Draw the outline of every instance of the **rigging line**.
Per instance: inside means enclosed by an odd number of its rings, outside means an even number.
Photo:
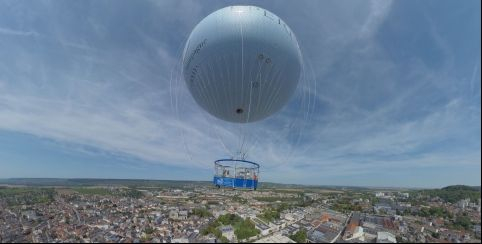
[[[303,115],[303,119],[301,122],[299,131],[295,144],[291,146],[290,151],[290,152],[286,158],[285,163],[288,162],[288,159],[291,160],[293,153],[295,149],[299,144],[304,128],[305,128],[308,117]],[[303,83],[302,96],[305,99],[303,99],[305,102],[306,104],[306,93],[304,87],[306,85],[305,72],[304,66],[302,63],[302,67],[303,73],[302,71],[303,76],[302,85]],[[310,93],[309,88],[310,90],[310,85],[308,85],[308,106],[306,110],[309,110],[310,99],[309,98]],[[304,110],[303,108],[302,112]]]
[[[299,113],[300,114],[304,111],[303,106],[305,103],[305,99],[306,101],[304,94],[306,83],[306,76],[304,73],[303,66],[303,62],[302,64],[302,70],[300,80],[300,85],[298,86],[297,93],[299,93],[301,98],[300,101],[299,109],[297,111],[297,116],[295,116],[295,120],[290,124],[289,128],[290,132],[294,126],[296,126],[300,119]]]
[[[263,62],[264,64],[263,60],[258,57],[256,57],[258,60],[258,73],[256,76],[257,81],[258,95],[257,105],[255,111],[259,112],[259,109],[262,91],[263,87],[261,83],[262,82],[262,78]]]
[[[227,107],[231,109],[235,108],[235,104],[233,100],[234,99],[230,99],[228,90],[229,91],[228,87],[233,87],[237,84],[232,84],[235,80],[232,76],[229,68],[227,68],[232,66],[225,66],[226,76],[225,83],[227,84],[223,86],[224,89],[225,101],[229,102],[229,106]],[[226,58],[226,57],[223,53],[222,58],[223,63],[225,64],[232,63],[227,61],[231,60],[230,59],[231,54],[227,53],[229,54],[225,54],[229,57]],[[228,83],[229,81],[229,85]]]
[[[185,59],[185,53],[188,49],[190,42],[189,36],[185,36],[184,41],[181,42],[176,52],[177,61],[178,59],[181,62],[176,62],[171,73],[170,86],[170,90],[171,108],[175,110],[175,114],[178,120],[178,121],[182,121],[180,119],[179,111],[178,98],[180,90],[181,83],[181,79],[184,79],[184,71],[183,67]],[[181,137],[183,141],[184,148],[190,159],[192,160],[192,156],[189,149],[185,139],[184,130],[181,126],[180,133],[181,131]],[[183,51],[181,51],[183,43],[187,43]],[[175,85],[173,89],[172,82],[174,80]],[[177,75],[173,79],[173,73]],[[172,98],[174,94],[174,99]]]
[[[214,93],[218,94],[219,93],[217,87],[212,81],[216,79],[215,73],[213,69],[212,68],[212,63],[207,61],[207,65],[202,67],[200,77],[202,77],[202,81],[201,83],[203,84],[202,89],[202,93],[211,106],[210,107],[215,109],[216,111],[220,111],[220,107],[216,99],[215,94],[213,94],[209,91],[217,91]],[[213,87],[214,85],[214,89],[212,89]]]
[[[239,59],[237,55],[233,54],[234,72],[234,80],[235,80],[237,84],[235,85],[236,89],[236,91],[240,91],[236,88],[238,88],[238,86],[242,86],[242,82],[237,82],[240,75],[239,68],[240,66],[238,65]],[[234,123],[235,130],[236,129],[239,131],[237,135],[237,142],[236,148],[237,154],[236,156],[237,158],[240,154],[240,150],[242,139],[242,124],[238,123],[236,123],[235,125]],[[240,105],[239,103],[242,103],[244,99],[242,97],[241,99],[243,100],[239,101],[233,101],[236,103],[235,107],[237,107]],[[243,91],[241,91],[241,94],[243,94]]]
[[[279,79],[280,76],[282,71],[280,69],[277,73],[273,73],[274,67],[274,63],[271,69],[267,75],[267,77],[271,77],[270,78],[267,82],[268,86],[267,91],[272,91],[275,86],[274,83],[275,80]],[[272,101],[274,98],[274,93],[272,92],[268,94],[266,102],[264,102],[265,105],[262,111],[265,112],[269,112],[268,108],[270,101]]]
[[[169,81],[169,87],[170,101],[170,105],[171,111],[175,112],[174,107],[173,95],[172,92],[173,94],[172,81],[173,77],[173,73],[175,69],[174,66],[171,70],[171,73]]]
[[[227,82],[225,81],[231,81],[229,75],[229,69],[225,67],[227,66],[225,65],[217,65],[219,60],[223,59],[222,60],[225,62],[221,64],[229,64],[226,61],[224,53],[226,51],[222,50],[222,54],[219,59],[216,55],[215,60],[215,66],[219,68],[220,67],[224,69],[217,69],[217,70],[221,75],[220,74],[220,78],[219,75],[216,77],[221,79],[219,80],[223,81],[221,87],[222,85],[222,91],[218,90],[219,87],[216,86],[216,93],[218,97],[219,100],[223,97],[222,101],[223,109],[223,115],[227,112],[232,112],[230,111],[225,111],[227,110],[231,110],[229,109],[235,106],[226,106],[228,100],[232,105],[233,101],[232,100],[228,98],[228,93],[226,92],[227,88]],[[223,20],[218,16],[216,16],[215,22],[218,27],[219,27]],[[224,79],[224,70],[226,69],[228,73],[228,79]]]
[[[206,92],[207,89],[205,88],[206,86],[200,84],[204,84],[206,83],[204,73],[205,73],[204,69],[200,69],[200,70],[197,74],[199,87],[200,87],[199,91],[200,96],[202,96],[204,101],[206,101],[211,105],[207,105],[213,107],[213,105],[212,101],[207,95],[208,92]],[[212,124],[209,122],[208,115],[207,115],[203,112],[201,112],[201,113],[208,125],[209,126]]]
[[[237,64],[238,60],[235,52],[227,53],[227,57],[223,56],[224,63],[233,63],[233,66],[227,66],[231,68],[226,69],[230,86],[225,86],[227,99],[229,102],[229,109],[233,109],[239,106],[238,101],[235,101],[231,95],[230,97],[230,93],[238,91],[237,86],[239,85],[237,81],[238,66]],[[241,129],[240,125],[234,124],[230,124],[230,127],[236,130],[240,131],[233,133],[236,139],[234,144],[234,150],[236,153],[232,156],[235,157],[239,148],[240,143]],[[230,89],[229,87],[234,87]]]
[[[316,76],[311,62],[309,62],[309,65],[311,72],[313,80],[314,88],[313,100],[313,104],[310,119],[314,115],[317,99],[317,87]]]
[[[208,76],[209,72],[206,72],[206,69],[204,65],[203,67],[199,69],[196,75],[198,79],[195,85],[196,85],[201,89],[194,89],[198,91],[200,96],[203,97],[203,101],[207,101],[208,105],[208,106],[212,107],[217,108],[217,104],[214,103],[215,99],[212,98],[212,96],[209,96],[208,87],[211,83],[207,81],[210,81],[211,77]],[[210,126],[213,124],[209,122],[208,116],[204,113],[202,113],[203,116]],[[229,156],[230,153],[229,150],[227,150]],[[225,148],[226,148],[224,144],[225,143],[222,143],[224,147]],[[212,130],[214,129],[210,127]]]
[[[279,81],[281,76],[282,76],[283,71],[286,67],[287,66],[287,62],[285,62],[279,70],[278,73],[274,74],[274,79],[272,80],[279,80],[277,88],[274,84],[276,82],[273,82],[273,86],[271,90],[272,90],[265,108],[266,113],[267,112],[271,111],[272,106],[277,98],[279,98],[279,91],[280,91],[283,84]]]
[[[244,149],[244,146],[246,142],[247,126],[248,128],[247,122],[248,124],[250,116],[251,108],[252,85],[252,81],[250,81],[250,86],[248,87],[249,91],[249,97],[248,108],[245,125],[243,125],[243,137],[241,147],[240,149],[241,157],[244,160],[246,157]],[[244,22],[240,21],[241,41],[241,69],[242,71],[241,76],[242,84],[243,88],[242,89],[244,95],[244,89],[245,75],[246,69],[245,71],[244,54],[244,40],[243,23]],[[241,13],[238,14],[241,15]],[[244,96],[243,99],[244,100]],[[244,105],[244,101],[243,102]]]
[[[275,104],[275,101],[278,101],[280,97],[279,98],[279,94],[281,90],[283,84],[281,83],[283,82],[278,82],[278,86],[272,94],[270,103],[268,103],[267,108],[268,110],[266,111],[270,111],[272,108],[273,104]],[[281,69],[277,75],[279,76],[277,77],[281,76],[282,71],[287,65],[286,61],[283,65],[283,69]]]
[[[258,97],[256,101],[256,107],[255,111],[259,113],[259,107],[261,102],[262,86],[261,82],[262,70],[263,59],[261,59],[259,55],[263,55],[262,50],[258,50],[256,57],[254,57],[258,62],[258,71],[255,77],[252,76],[252,72],[256,65],[256,61],[251,67],[250,72],[250,78],[251,82],[250,89],[250,101],[249,108],[250,112],[248,114],[248,122],[251,111],[251,103],[252,105],[251,97],[251,93],[253,89],[253,80],[257,80]],[[245,151],[245,153],[246,157],[247,157],[250,150],[257,142],[259,137],[255,137],[255,143],[251,144],[251,147],[247,147]],[[258,32],[259,30],[260,32],[260,26],[255,26]]]
[[[221,111],[223,114],[229,111],[227,109],[225,104],[222,102],[220,101],[225,101],[221,98],[223,98],[223,92],[222,92],[220,87],[216,85],[215,86],[215,93],[217,97],[216,101],[215,99],[216,105],[219,101],[221,104],[221,106],[217,106],[223,110]],[[218,59],[216,58],[213,65],[208,66],[211,70],[213,74],[213,75],[216,79],[217,80],[222,80],[222,79],[219,74],[221,69],[219,68],[221,67],[223,67],[218,64]],[[223,88],[227,85],[223,82],[223,83],[219,85],[222,86]],[[213,67],[214,66],[218,69],[214,69]]]
[[[311,85],[309,85],[307,86],[308,90],[308,94],[307,92],[308,98],[308,102],[306,114],[307,115],[305,115],[307,119],[309,116],[310,111],[311,107]],[[304,65],[303,68],[305,68]]]
[[[180,69],[180,74],[176,80],[177,85],[177,90],[175,98],[175,101],[176,113],[179,121],[182,121],[180,120],[179,109],[179,101],[178,103],[179,94],[181,91],[180,86],[181,80],[183,76],[183,69]],[[185,149],[188,154],[190,160],[192,160],[192,156],[189,149],[188,145],[187,145],[183,129],[181,129],[181,135]],[[184,56],[180,65],[181,66],[184,62]]]
[[[303,132],[307,124],[307,122],[310,118],[309,114],[310,110],[310,107],[312,107],[314,112],[314,106],[312,105],[310,106],[312,93],[311,91],[312,87],[311,80],[307,75],[306,72],[306,68],[307,68],[304,62],[302,63],[302,67],[303,73],[303,80],[305,86],[306,84],[308,90],[306,93],[306,89],[303,89],[303,97],[305,97],[305,103],[307,103],[306,113],[303,114],[303,118],[302,125],[300,128],[297,140],[294,146],[292,147],[293,149],[289,156],[287,158],[291,159],[294,148],[298,145],[301,138],[303,134]],[[284,165],[288,162],[286,161],[279,165]],[[315,86],[316,88],[316,80],[313,79]],[[308,102],[306,101],[306,97],[308,97]]]
[[[301,111],[299,112],[303,112],[303,116],[301,116],[303,119],[301,123],[305,122],[308,118],[307,114],[310,106],[310,97],[309,99],[310,91],[310,85],[308,82],[307,84],[306,73],[304,66],[302,66],[302,78],[301,94],[303,98],[303,101],[302,106],[307,106],[306,109],[299,110]],[[299,133],[300,132],[301,133],[303,127],[300,127]],[[308,88],[308,93],[306,91]],[[298,138],[299,140],[299,135]]]
[[[203,101],[206,101],[208,107],[215,108],[215,105],[213,101],[209,95],[208,89],[206,84],[209,77],[205,77],[208,75],[206,75],[205,66],[204,66],[198,70],[196,75],[198,79],[197,78],[197,82],[194,85],[199,87],[199,89],[195,89],[201,97],[202,97]]]
[[[218,102],[220,103],[220,106],[217,106],[223,111],[219,110],[224,114],[230,112],[230,110],[228,106],[227,106],[225,102],[227,99],[225,90],[227,85],[226,82],[223,82],[218,85],[215,85],[215,93],[217,97],[216,102],[219,105]],[[210,64],[210,68],[216,80],[220,80],[223,81],[223,65],[218,63],[222,62],[221,61],[221,58],[216,58],[214,64],[211,66]]]
[[[226,71],[229,75],[229,68],[228,70],[224,65],[224,69],[221,69],[220,73],[221,75],[221,80],[226,81],[231,81],[228,74],[227,77],[225,77],[225,73]],[[233,158],[234,154],[231,150],[229,150],[225,144],[223,139],[219,136],[219,134],[217,130],[215,130],[215,132],[218,138],[221,142],[225,148],[229,153],[228,153],[231,158],[232,156]],[[224,98],[223,101],[230,101],[229,97],[228,99],[227,85],[225,81],[223,87],[222,85],[223,91],[222,92],[224,96],[222,97]],[[225,55],[222,55],[219,60],[222,64],[226,64],[227,63],[225,57]],[[228,109],[232,107],[228,105]],[[222,65],[219,67],[223,67]]]
[[[231,63],[233,63],[233,65],[228,67],[232,67],[232,70],[228,69],[229,76],[231,84],[232,82],[233,84],[234,90],[227,90],[231,92],[235,92],[239,91],[238,87],[240,82],[236,82],[238,81],[239,74],[239,66],[238,64],[239,60],[236,52],[233,52],[228,55],[228,62],[230,58],[231,59]],[[240,146],[241,142],[241,137],[242,133],[241,127],[239,124],[233,123],[232,126],[233,130],[234,130],[239,132],[234,133],[235,137],[236,137],[235,141],[236,141],[234,146],[236,153],[235,158],[239,154],[238,150]],[[238,101],[234,99],[235,97],[231,95],[233,94],[228,94],[226,95],[230,96],[228,100],[230,100],[232,105],[231,109],[236,108],[239,106],[239,101]]]
[[[304,94],[307,94],[308,102],[305,118],[306,116],[306,119],[302,122],[304,122],[304,126],[300,128],[300,133],[298,139],[299,140],[301,140],[301,138],[309,120],[311,120],[315,105],[315,101],[311,101],[314,100],[312,89],[313,89],[313,83],[315,87],[314,90],[316,94],[316,81],[314,80],[314,76],[310,78],[308,75],[308,67],[304,62],[303,68],[306,79],[307,87]],[[308,65],[311,65],[310,61],[309,63],[308,61]]]
[[[286,158],[285,159],[280,165],[286,165],[288,161],[292,159],[293,155],[293,153],[295,149],[299,143],[304,127],[306,124],[307,116],[306,118],[305,114],[306,108],[299,111],[304,113],[300,116],[304,119],[300,122],[300,126],[298,131],[298,135],[294,144],[290,146],[290,151]],[[303,76],[303,81],[302,79],[303,85],[301,91],[302,98],[303,102],[302,103],[303,107],[307,105],[308,103],[307,99],[306,98],[306,90],[304,86],[306,85],[306,80],[304,74]]]
[[[308,64],[310,68],[312,76],[312,77],[313,78],[308,80],[313,81],[314,87],[314,93],[310,92],[310,95],[313,94],[312,96],[313,98],[313,103],[311,111],[311,115],[309,115],[309,119],[310,121],[313,115],[315,110],[317,89],[316,88],[317,85],[316,78],[313,67],[312,68],[311,62],[308,62]],[[306,152],[307,151],[310,146],[311,148],[312,142],[310,145],[306,147],[304,151]],[[310,82],[310,86],[311,88],[311,84]]]
[[[286,121],[287,125],[285,126],[283,126],[283,128],[282,132],[278,138],[279,142],[280,141],[283,139],[289,138],[291,133],[293,133],[295,126],[297,126],[299,119],[299,115],[303,109],[303,101],[300,101],[300,103],[299,107],[296,111],[296,116],[290,120],[288,120]],[[286,161],[289,157],[290,154],[291,155],[293,148],[294,147],[290,146],[289,153],[287,154],[288,156],[284,157]],[[303,98],[299,99],[302,100],[302,99]]]
[[[214,132],[216,137],[221,143],[223,147],[226,151],[228,155],[233,155],[233,154],[227,147],[222,139],[217,132],[216,128],[212,125],[216,123],[211,123],[213,120],[208,119],[208,116],[203,113],[203,115],[210,127]],[[207,85],[203,85],[205,86],[201,86],[201,95],[206,98],[206,102],[208,100],[212,107],[215,107],[219,109],[219,107],[216,101],[216,99],[212,99],[211,100],[212,96],[207,96],[208,92]],[[199,72],[199,77],[201,81],[200,83],[204,84],[208,83],[205,81],[211,78],[208,74],[210,72],[206,72],[204,68]]]
[[[248,114],[246,122],[249,122],[251,112],[252,96],[253,89],[253,84],[252,73],[253,69],[252,67],[257,64],[255,64],[250,66],[250,81],[251,79],[250,86],[250,97],[248,110]],[[247,146],[248,142],[249,141],[244,141],[242,147],[243,150],[245,145],[247,147],[244,152],[245,156],[246,157],[247,157],[249,149]],[[258,67],[258,71],[255,77],[259,77],[261,74],[261,65],[259,62]],[[259,90],[258,91],[258,96],[257,107],[259,106],[259,102],[260,94]],[[258,89],[259,89],[259,80],[258,78]],[[245,137],[246,139],[246,134]]]
[[[250,82],[249,91],[250,91],[249,95],[248,114],[248,115],[246,119],[246,127],[248,127],[248,123],[251,116],[252,111],[251,109],[253,101],[252,102],[253,84],[253,80],[255,80],[255,78],[253,78],[253,70],[255,70],[256,63],[249,62],[249,77],[248,75]],[[247,157],[247,148],[244,147],[248,144],[250,137],[250,133],[245,131],[245,133],[243,139],[243,143],[241,146],[241,150],[244,154],[244,157]],[[255,77],[259,76],[261,71],[258,64],[258,70]],[[258,105],[259,103],[259,98],[258,100]]]
[[[241,46],[241,93],[242,94],[244,95],[244,43],[243,31],[242,27],[241,18],[241,14],[242,13],[238,12],[238,23],[240,28]],[[242,155],[242,151],[243,135],[244,134],[243,129],[243,125],[240,125],[240,131],[239,144],[238,149],[239,147],[239,153],[241,157]],[[244,96],[241,102],[244,106]]]
[[[212,81],[215,81],[217,77],[216,74],[215,69],[213,69],[211,59],[210,62],[207,62],[207,82],[206,86],[208,89],[208,95],[209,93],[212,100],[216,111],[221,112],[221,108],[222,108],[218,103],[220,97],[219,96],[218,86]]]
[[[307,122],[311,120],[313,112],[315,107],[316,97],[313,97],[312,89],[312,82],[314,85],[314,91],[316,95],[316,81],[313,75],[313,80],[307,75],[306,68],[308,68],[305,63],[304,61],[303,63],[303,69],[305,76],[305,83],[307,83],[308,92],[307,93],[308,98],[307,113],[306,118],[303,122],[303,126],[301,127],[296,146],[297,146],[300,140],[307,125]],[[311,68],[311,62],[308,62],[308,64]],[[312,97],[314,98],[312,103]]]
[[[174,106],[172,85],[173,75],[175,71],[177,66],[178,66],[177,63],[178,62],[174,63],[172,68],[171,69],[169,83],[169,89],[171,110],[174,111]],[[184,58],[184,52],[189,49],[188,48],[190,44],[190,40],[187,40],[186,46],[184,51],[181,55],[180,53],[180,51],[184,42],[181,43],[178,48],[176,52],[177,55],[175,56],[180,57],[178,56],[182,55],[180,59],[181,60],[185,59]],[[183,61],[181,61],[181,64],[179,68],[183,69]]]
[[[274,93],[275,94],[271,100],[269,105],[268,106],[270,111],[272,107],[279,99],[279,92],[281,89],[281,83],[280,86]],[[281,133],[277,133],[277,141],[279,144],[286,135],[285,135]],[[284,119],[283,118],[280,113],[279,117],[282,119]]]
[[[174,101],[175,113],[178,120],[180,121],[179,110],[178,103],[178,99],[180,88],[180,79],[182,75],[182,65],[184,62],[184,55],[180,58],[180,62],[176,62],[176,66],[179,70],[177,71],[181,73],[179,73],[175,72],[178,74],[175,79],[175,85],[176,83],[174,98],[175,99]],[[183,140],[183,145],[188,155],[188,157],[190,157],[190,153]],[[183,136],[183,129],[182,127],[180,131],[181,135],[181,138],[185,138]]]
[[[219,134],[217,130],[217,125],[215,129],[214,126],[215,122],[214,124],[212,117],[210,120],[208,117],[209,116],[205,114],[207,113],[202,113],[203,118],[207,121],[210,126],[211,130],[215,133],[213,133],[216,137],[218,140],[222,145],[226,152],[227,152],[228,156],[230,156],[234,155],[228,148],[225,144],[223,139],[219,136]]]
[[[215,106],[218,108],[218,112],[221,107],[220,105],[219,107],[218,101],[221,97],[221,94],[217,86],[215,86],[215,89],[217,96],[218,99],[214,99]],[[209,65],[209,67],[213,76],[214,76],[214,79],[219,78],[215,72],[215,70],[219,70],[221,69],[213,69],[213,68],[210,62]],[[217,130],[215,130],[217,136],[220,141],[225,149],[226,149],[229,155],[233,154],[227,148],[224,143],[224,142],[219,136],[217,133]],[[217,67],[217,68],[221,67],[218,64],[217,60],[215,60],[213,65]],[[224,112],[226,112],[225,105],[224,108]],[[214,123],[210,124],[210,126],[213,126]],[[225,86],[224,84],[223,87]]]
[[[267,74],[266,76],[268,77],[272,77],[267,81],[267,88],[266,90],[271,93],[265,94],[267,95],[265,105],[263,109],[261,110],[263,113],[268,112],[270,112],[266,109],[268,109],[268,105],[272,98],[273,94],[271,91],[273,90],[275,81],[279,76],[278,75],[283,71],[279,70],[278,73],[273,73],[275,65],[273,63],[271,67],[271,68]]]
[[[258,91],[258,96],[256,109],[255,111],[259,112],[259,105],[261,102],[261,91],[262,87],[261,83],[262,69],[262,65],[264,62],[257,57],[255,57],[259,60],[258,63],[258,72],[256,75],[257,81],[258,87],[257,85]],[[246,153],[247,156],[249,152],[253,147],[253,146],[257,144],[259,138],[257,137],[256,136],[255,141],[251,146],[252,147],[247,148]]]
[[[267,79],[265,83],[269,84],[267,85],[269,86],[275,82],[273,82],[277,76],[276,75],[272,75],[272,73],[274,65],[269,65],[270,69],[268,73],[265,75],[271,79]],[[258,141],[259,139],[259,137],[256,137],[256,139],[255,143],[251,145],[251,147],[246,151],[249,152],[251,150]],[[261,74],[262,76],[261,69],[260,67],[260,73],[259,75],[261,81]],[[261,66],[264,62],[265,65],[265,62],[263,61],[261,61]],[[262,102],[258,101],[258,105]],[[260,85],[261,87],[261,84]],[[268,90],[269,92],[269,89]]]
[[[314,79],[307,78],[308,82],[308,93],[309,101],[308,111],[306,116],[309,118],[311,118],[312,113],[313,114],[316,102],[316,80],[314,74],[313,69],[311,65],[311,62],[307,62],[308,66],[304,63],[303,67],[306,71],[309,67],[312,74],[312,78]],[[312,83],[314,84],[314,88],[312,88],[312,84],[310,83]],[[310,91],[313,89],[314,92]],[[309,76],[307,75],[306,75],[307,77]],[[312,94],[314,93],[315,95]]]
[[[171,68],[169,84],[169,89],[171,108],[174,113],[175,109],[173,95],[174,92],[172,82],[178,78],[173,78],[175,72],[176,74],[178,70],[182,72],[184,61],[184,55],[186,51],[187,51],[190,44],[190,40],[186,37],[185,37],[183,42],[180,43],[175,53],[177,58],[176,60],[180,60],[180,63],[176,62],[174,64],[172,68]],[[182,46],[185,42],[186,44],[184,51],[181,51],[182,47]],[[178,85],[177,83],[176,81],[176,85]]]
[[[270,109],[269,107],[270,111],[274,105],[278,103],[281,98],[280,93],[282,89],[283,88],[281,82],[276,90],[276,91],[275,95],[276,94],[273,98],[273,99],[270,104]],[[281,107],[280,110],[282,109]]]
[[[294,150],[294,147],[290,147],[290,152],[288,156],[283,158],[286,159],[281,162],[281,163],[269,168],[270,169],[284,165],[288,162],[288,159],[290,159],[292,155],[292,151]],[[304,91],[306,89],[300,89],[301,94],[300,103],[300,108],[303,108],[305,105],[306,107],[306,97]],[[304,120],[305,118],[304,113],[305,109],[300,109],[297,114],[296,119],[297,121],[301,116]],[[303,74],[305,72],[302,72],[302,77],[304,79],[301,79],[302,85],[305,85],[305,77]],[[302,126],[301,125],[300,128],[300,132],[302,128]]]

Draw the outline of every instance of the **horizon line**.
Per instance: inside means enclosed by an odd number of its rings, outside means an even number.
[[[472,187],[481,187],[476,185],[454,184],[441,187],[432,187],[398,186],[365,186],[343,185],[320,185],[306,184],[298,183],[300,184],[292,183],[263,182],[261,181],[260,183],[276,184],[281,185],[288,185],[310,187],[338,187],[361,188],[388,189],[398,189],[402,188],[411,189],[440,189],[449,186],[462,185]],[[78,177],[71,178],[65,177],[11,177],[7,178],[0,178],[0,180],[30,179],[51,179],[74,180],[118,180],[141,181],[166,181],[189,182],[212,182],[209,180],[189,180],[167,179],[153,179],[131,178],[96,178],[82,177],[84,178]]]

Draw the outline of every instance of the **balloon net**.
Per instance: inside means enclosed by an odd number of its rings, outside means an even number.
[[[172,69],[169,83],[171,107],[179,122],[179,140],[172,140],[183,145],[187,160],[199,160],[208,167],[207,163],[212,162],[213,158],[225,157],[230,159],[243,160],[254,158],[259,162],[274,162],[262,167],[266,170],[289,163],[294,154],[301,154],[305,151],[303,138],[316,106],[317,87],[313,69],[309,61],[303,59],[301,74],[297,88],[288,104],[279,111],[267,118],[259,121],[246,123],[236,123],[224,121],[213,116],[201,108],[194,100],[190,93],[184,80],[182,46],[180,46],[177,56],[179,61]],[[253,88],[256,84],[256,80],[252,80],[250,87],[243,87],[240,92],[249,92],[251,100]],[[248,113],[248,122],[251,110],[251,102],[247,108],[241,108],[235,112]],[[241,24],[240,29],[241,40],[243,40],[243,28]],[[243,54],[243,43],[241,42],[240,50]],[[241,59],[240,65],[241,69],[245,68]],[[267,106],[274,101],[268,100]]]

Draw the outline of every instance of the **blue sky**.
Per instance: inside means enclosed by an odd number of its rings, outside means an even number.
[[[268,9],[283,19],[295,33],[300,44],[306,66],[303,78],[294,97],[284,109],[267,120],[243,126],[230,124],[211,117],[197,106],[185,88],[178,69],[181,51],[189,33],[200,20],[211,12],[228,5],[225,1],[0,1],[0,178],[27,177],[126,178],[211,180],[213,160],[229,156],[238,146],[240,135],[245,135],[250,149],[248,159],[261,163],[263,181],[329,185],[438,187],[453,184],[481,185],[481,113],[480,0],[455,1],[233,1],[228,4],[253,4]]]

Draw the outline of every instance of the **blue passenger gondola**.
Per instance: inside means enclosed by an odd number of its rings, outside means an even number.
[[[213,183],[216,187],[221,188],[221,187],[237,189],[249,189],[256,190],[258,186],[259,170],[259,164],[249,161],[244,160],[228,159],[221,159],[214,162],[215,169],[215,174],[213,179]]]

